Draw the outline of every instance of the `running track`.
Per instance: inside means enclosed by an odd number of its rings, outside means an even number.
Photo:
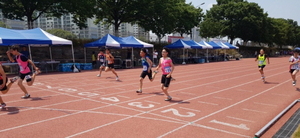
[[[15,83],[8,94],[2,95],[3,99],[7,104],[7,108],[0,111],[1,118],[0,137],[53,137],[57,138],[64,137],[70,138],[97,137],[132,137],[141,137],[146,138],[159,137],[172,138],[170,137],[234,138],[252,137],[260,129],[292,102],[300,97],[299,85],[293,88],[288,70],[288,57],[283,58],[271,58],[265,70],[267,84],[262,82],[254,59],[243,59],[239,61],[232,61],[202,64],[180,65],[176,66],[173,76],[176,80],[171,83],[169,91],[174,100],[170,102],[163,101],[167,97],[160,91],[160,72],[154,81],[144,80],[143,94],[136,94],[139,82],[140,68],[132,69],[116,70],[120,77],[120,81],[115,81],[114,75],[110,72],[103,72],[102,77],[96,77],[99,71],[86,71],[79,73],[69,73],[47,74],[37,76],[35,85],[27,88],[33,98],[27,99],[20,99],[22,92]]]

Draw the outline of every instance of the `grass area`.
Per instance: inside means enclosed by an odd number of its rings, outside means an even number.
[[[293,134],[291,138],[300,138],[300,125],[299,125],[295,132]]]

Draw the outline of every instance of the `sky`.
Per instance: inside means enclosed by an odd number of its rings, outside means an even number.
[[[248,2],[252,2],[257,3],[263,10],[264,8],[264,12],[268,13],[269,18],[270,17],[277,18],[292,19],[298,22],[298,25],[300,25],[300,15],[299,17],[300,11],[300,7],[299,9],[300,4],[300,0],[247,0]],[[197,7],[197,6],[201,7],[204,11],[208,10],[213,6],[211,5],[216,4],[216,0],[186,0],[186,3],[188,3],[192,2],[193,5]],[[202,5],[200,4],[205,3]]]

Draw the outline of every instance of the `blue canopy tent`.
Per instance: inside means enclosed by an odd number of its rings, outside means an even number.
[[[184,49],[191,49],[191,46],[185,43],[184,41],[185,40],[179,39],[173,43],[166,46],[164,47],[172,49],[181,48],[183,49],[183,60],[182,64],[186,64],[185,61],[185,54]]]
[[[224,42],[226,43],[222,43],[230,47],[230,49],[239,49],[239,47],[231,45],[230,43]]]
[[[203,41],[200,41],[199,44],[205,45],[207,47],[206,52],[206,61],[209,62],[208,57],[208,49],[219,49],[220,47],[216,45],[213,46],[207,42]]]
[[[180,39],[171,44],[164,47],[172,49],[173,48],[182,48],[183,50],[183,63],[181,64],[185,64],[185,57],[184,50],[187,49],[205,49],[210,47],[203,45],[202,45],[198,43],[193,40],[184,40]]]
[[[105,46],[109,47],[113,47],[120,48],[120,42],[121,44],[120,38],[109,34],[106,35],[100,39],[90,43],[85,44],[84,47],[93,48],[97,48]]]
[[[46,32],[43,30],[39,28],[32,29],[28,30],[17,30],[2,28],[0,26],[0,45],[4,46],[8,46],[16,44],[21,45],[28,45],[30,54],[30,59],[32,59],[30,46],[31,47],[34,47],[49,46],[50,52],[50,57],[52,61],[52,59],[51,46],[60,45],[71,45],[72,47],[72,56],[73,62],[75,62],[73,44],[72,46],[72,41],[68,40],[58,37]]]
[[[133,54],[133,48],[153,48],[153,44],[146,43],[142,41],[141,41],[133,36],[123,37],[118,37],[108,34],[106,35],[100,39],[90,43],[85,44],[84,47],[87,48],[97,48],[102,47],[119,48],[131,48]],[[85,63],[86,61],[86,51],[85,53]],[[133,62],[133,55],[132,53],[132,59],[131,59]]]

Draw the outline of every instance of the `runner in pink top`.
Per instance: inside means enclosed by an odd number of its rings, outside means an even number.
[[[8,57],[11,62],[18,62],[20,69],[20,78],[18,82],[18,84],[21,89],[25,94],[25,95],[20,98],[27,99],[25,98],[30,98],[30,96],[27,91],[22,82],[26,78],[27,85],[30,86],[34,83],[35,77],[36,75],[40,73],[39,67],[38,69],[33,62],[25,56],[21,54],[18,50],[19,50],[19,46],[15,45],[13,45],[10,50],[6,52]],[[35,71],[31,77],[31,72],[29,66],[28,68],[28,63],[30,63],[35,70]],[[15,56],[15,60],[14,58],[12,58],[11,54]]]
[[[165,99],[165,101],[169,101],[173,99],[172,98],[168,93],[168,91],[167,91],[169,87],[169,85],[172,79],[171,74],[173,73],[174,69],[174,64],[172,63],[172,59],[169,57],[168,56],[169,52],[170,53],[169,49],[165,48],[163,48],[162,53],[162,58],[160,58],[159,63],[156,69],[156,71],[161,67],[163,74],[162,73],[161,84],[161,88],[166,95],[167,95],[167,99]]]

